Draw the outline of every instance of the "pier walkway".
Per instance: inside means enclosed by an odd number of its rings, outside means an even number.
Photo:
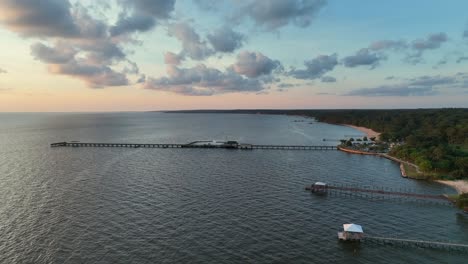
[[[404,201],[414,200],[415,201],[422,201],[434,203],[453,204],[453,202],[447,195],[439,194],[441,195],[433,194],[425,194],[417,193],[411,190],[396,190],[389,188],[368,187],[360,188],[353,186],[334,186],[326,184],[321,182],[316,183],[305,187],[305,190],[310,191],[313,193],[322,194],[333,194],[352,197],[358,197],[376,199],[390,199]]]
[[[80,147],[109,148],[217,148],[234,149],[251,150],[255,149],[276,150],[337,150],[337,146],[324,146],[316,145],[318,146],[306,145],[259,145],[249,144],[227,145],[197,145],[192,143],[186,144],[177,144],[167,143],[152,144],[130,143],[95,143],[73,142],[60,142],[56,143],[52,143],[50,147]]]
[[[422,240],[405,239],[397,238],[383,237],[365,236],[364,241],[368,241],[383,244],[391,244],[403,246],[413,246],[427,248],[445,249],[452,250],[457,250],[468,251],[468,245],[464,244],[445,242],[428,241]]]

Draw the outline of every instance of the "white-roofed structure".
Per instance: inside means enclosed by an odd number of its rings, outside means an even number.
[[[362,226],[355,224],[344,224],[343,226],[343,230],[347,232],[359,233],[363,233],[363,231]]]
[[[338,232],[338,238],[341,240],[345,240],[358,241],[364,238],[364,234],[362,226],[355,224],[350,223],[352,224],[343,224],[343,230],[342,232]]]

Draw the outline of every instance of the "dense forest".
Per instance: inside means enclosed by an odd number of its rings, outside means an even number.
[[[396,142],[402,143],[391,150],[389,154],[417,164],[428,177],[455,179],[468,178],[468,109],[412,109],[410,110],[216,110],[182,111],[178,112],[205,113],[241,113],[280,114],[310,116],[321,122],[336,124],[349,124],[367,127],[382,133],[380,137],[381,141]]]

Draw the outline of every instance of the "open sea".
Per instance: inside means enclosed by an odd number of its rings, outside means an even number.
[[[368,235],[454,242],[468,244],[468,219],[457,214],[457,210],[449,205],[413,201],[381,200],[335,195],[317,196],[305,191],[304,187],[316,181],[331,183],[412,191],[431,194],[454,193],[452,189],[438,184],[401,178],[398,164],[383,158],[347,154],[339,151],[191,149],[101,148],[51,148],[49,143],[65,141],[129,143],[186,143],[197,140],[234,140],[252,144],[337,145],[336,141],[322,141],[363,134],[351,128],[314,122],[310,119],[290,116],[223,114],[173,114],[151,113],[0,113],[0,263],[419,263],[468,263],[468,253],[443,250],[368,243],[352,244],[337,241],[337,233],[345,222],[361,224]]]

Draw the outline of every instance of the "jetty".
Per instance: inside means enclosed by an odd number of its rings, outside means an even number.
[[[317,145],[265,145],[245,144],[241,144],[235,141],[196,141],[185,144],[165,143],[95,143],[71,141],[72,142],[61,142],[53,143],[49,146],[56,148],[57,147],[71,147],[75,148],[79,147],[92,148],[172,148],[170,149],[179,148],[215,148],[249,150],[259,149],[262,150],[337,150],[337,146]]]
[[[322,194],[336,193],[341,194],[345,196],[353,196],[369,198],[374,198],[376,197],[384,199],[387,198],[396,198],[402,200],[407,200],[414,199],[422,201],[428,201],[448,203],[452,204],[452,202],[447,195],[425,194],[418,193],[407,191],[397,191],[390,188],[382,188],[380,189],[376,187],[370,188],[361,188],[353,186],[344,186],[346,185],[338,186],[330,185],[323,182],[317,182],[305,187],[305,190],[310,191],[313,193]]]
[[[452,250],[464,251],[468,251],[468,244],[455,243],[449,242],[429,241],[425,240],[409,239],[397,238],[387,237],[365,236],[364,241],[376,243],[386,245],[392,245],[408,247],[409,246],[425,248],[439,249]]]
[[[361,225],[351,223],[349,224],[343,224],[343,230],[337,233],[339,241],[350,242],[371,242],[379,244],[388,245],[394,245],[407,247],[414,246],[412,247],[431,248],[436,249],[457,250],[468,251],[468,244],[455,243],[449,242],[429,241],[425,240],[409,239],[386,237],[372,236],[364,235],[363,229]]]

